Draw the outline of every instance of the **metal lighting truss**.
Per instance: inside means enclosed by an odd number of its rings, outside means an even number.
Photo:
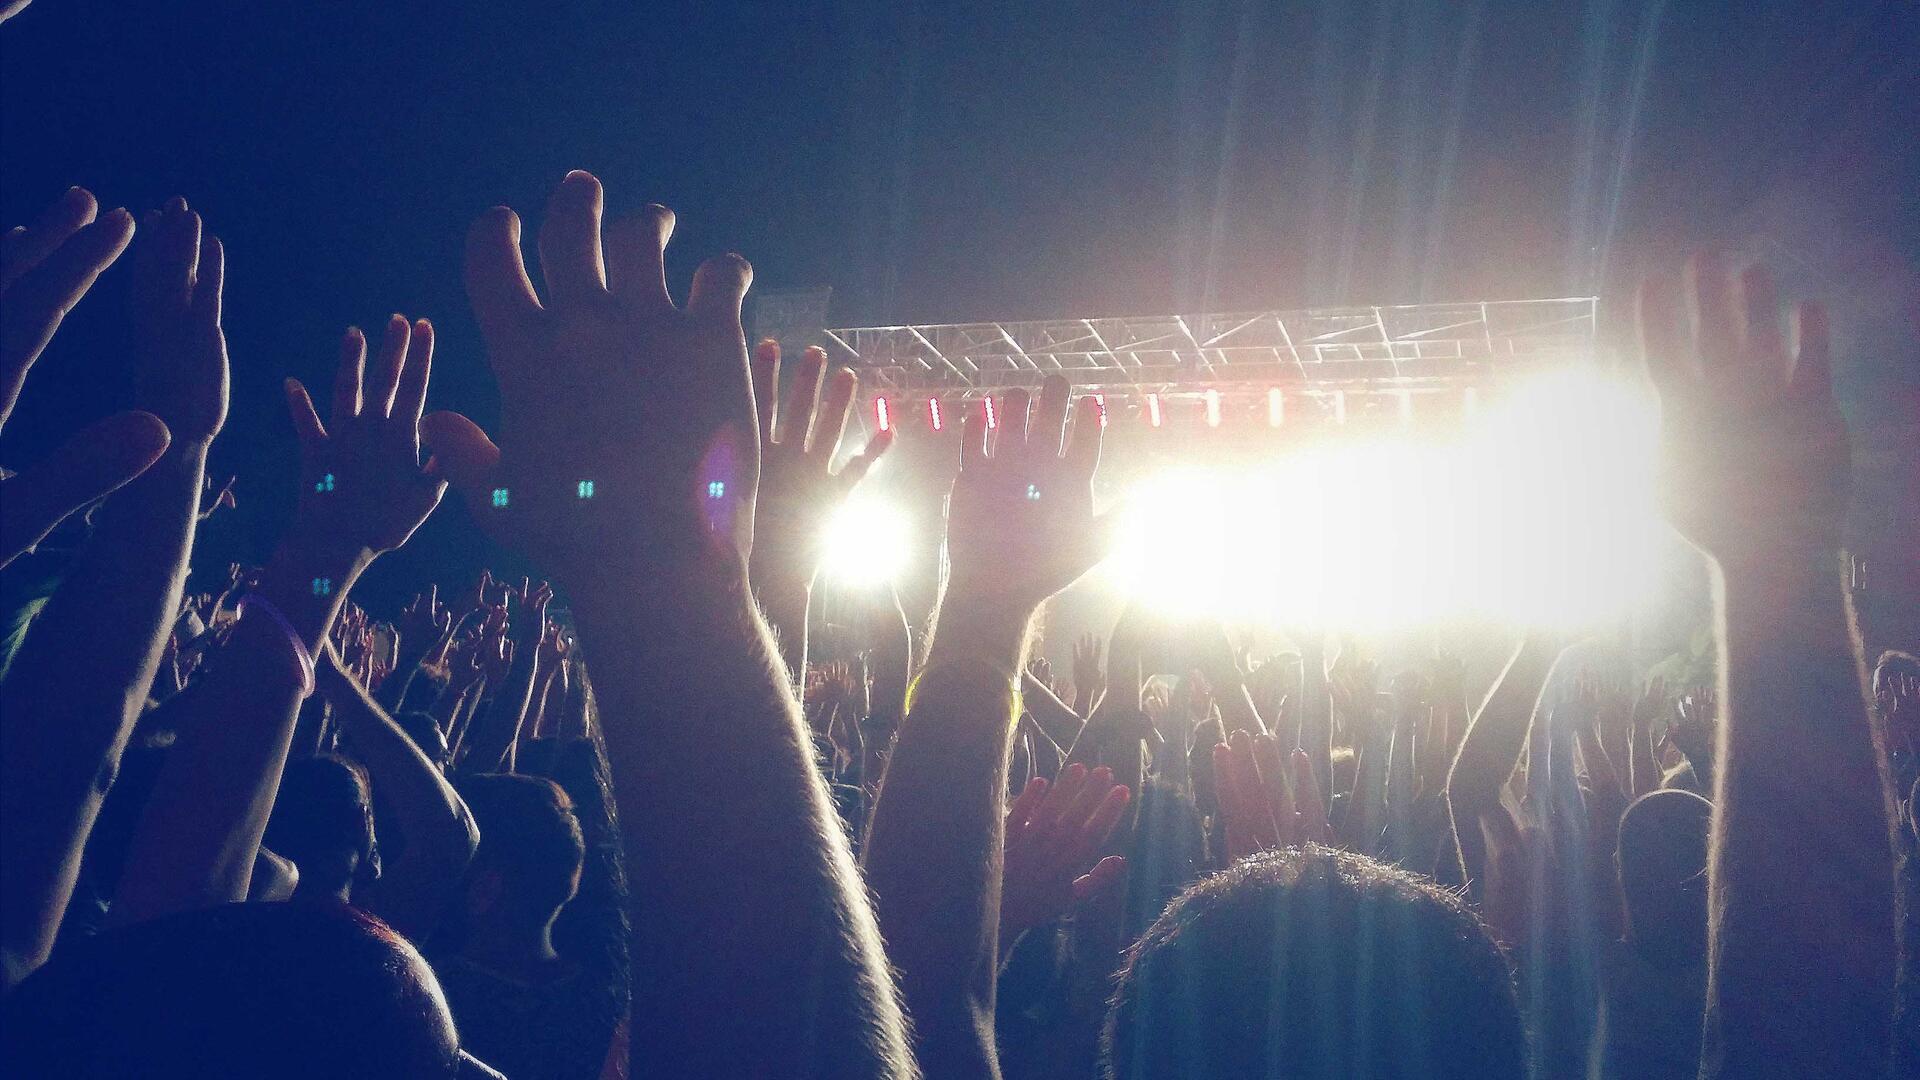
[[[1597,300],[1592,297],[1162,316],[866,327],[812,331],[834,360],[858,368],[866,396],[966,398],[1037,385],[1049,374],[1062,373],[1082,392],[1099,393],[1124,401],[1150,394],[1187,398],[1208,393],[1243,396],[1276,387],[1316,397],[1344,394],[1422,394],[1495,383],[1524,369],[1586,360],[1594,355]]]

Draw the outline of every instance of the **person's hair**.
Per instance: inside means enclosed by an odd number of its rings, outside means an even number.
[[[1875,663],[1873,671],[1873,690],[1878,691],[1890,676],[1909,676],[1920,679],[1920,658],[1911,653],[1900,650],[1886,650],[1881,653]]]
[[[244,903],[201,909],[144,922],[65,947],[8,998],[2,1058],[11,1076],[85,1079],[138,1076],[191,1076],[205,1080],[267,1076],[283,1078],[451,1078],[459,1067],[453,1022],[432,971],[413,946],[374,917],[338,903]]]
[[[1527,1048],[1510,969],[1498,944],[1460,898],[1419,876],[1353,853],[1312,846],[1252,856],[1189,887],[1128,952],[1102,1038],[1103,1074],[1110,1078],[1285,1078],[1293,1080],[1355,1076],[1490,1079],[1525,1076]]]
[[[332,892],[349,885],[358,869],[376,876],[379,868],[370,784],[360,764],[335,755],[323,755],[287,763],[264,837],[264,845],[299,866],[303,896],[315,889]]]
[[[440,728],[437,720],[428,712],[421,710],[404,710],[394,716],[395,721],[421,751],[438,766],[446,766],[451,756],[445,733]]]
[[[467,778],[459,787],[480,830],[481,839],[472,870],[476,873],[497,873],[502,881],[500,901],[512,921],[530,927],[546,926],[573,896],[578,886],[584,858],[583,833],[570,799],[556,783],[546,778],[506,774],[483,774]]]
[[[1707,927],[1707,864],[1712,803],[1689,791],[1666,789],[1650,792],[1633,802],[1621,816],[1618,834],[1617,861],[1629,936],[1638,947],[1674,961],[1690,963],[1704,959]]]
[[[1207,868],[1207,838],[1201,814],[1193,797],[1178,786],[1156,777],[1145,782],[1135,804],[1137,808],[1131,833],[1125,837],[1121,853],[1127,858],[1125,932],[1127,941],[1136,940],[1174,897]]]

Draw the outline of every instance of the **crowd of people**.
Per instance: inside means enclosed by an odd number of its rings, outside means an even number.
[[[519,215],[496,206],[470,229],[465,276],[503,402],[496,430],[428,409],[434,326],[396,315],[374,334],[347,329],[325,408],[296,380],[285,387],[301,457],[296,519],[263,565],[210,565],[195,533],[237,498],[205,469],[229,408],[221,241],[184,198],[136,216],[76,187],[6,238],[0,261],[0,424],[53,335],[103,272],[129,275],[138,352],[132,404],[0,482],[0,959],[0,1071],[16,1077],[939,1076],[1080,1077],[1870,1077],[1920,1070],[1911,974],[1920,825],[1920,659],[1857,634],[1844,552],[1848,437],[1829,384],[1827,327],[1817,302],[1784,307],[1766,270],[1706,253],[1641,290],[1637,319],[1662,422],[1663,507],[1713,576],[1714,674],[1696,683],[1612,674],[1596,642],[1535,630],[1390,664],[1365,642],[1307,629],[1258,656],[1216,624],[1169,623],[1130,607],[1108,633],[1063,639],[1046,604],[1103,559],[1108,527],[1093,498],[1104,427],[1097,403],[1055,375],[965,417],[947,505],[939,599],[923,619],[886,588],[845,598],[832,635],[816,635],[822,527],[892,443],[885,431],[835,469],[859,382],[815,348],[785,362],[774,341],[748,348],[740,317],[752,269],[735,254],[705,261],[676,305],[663,270],[671,210],[604,222],[600,181],[573,171],[555,187],[536,237],[541,289],[527,274]],[[428,582],[404,608],[362,610],[354,584],[434,513],[451,485],[480,531],[548,577]]]

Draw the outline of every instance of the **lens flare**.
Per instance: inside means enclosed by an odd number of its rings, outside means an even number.
[[[1658,422],[1642,390],[1585,370],[1539,376],[1486,403],[1454,437],[1422,436],[1407,427],[1333,438],[1251,468],[1180,467],[1149,477],[1129,492],[1119,544],[1101,571],[1106,581],[1151,607],[1175,616],[1208,616],[1281,628],[1305,624],[1360,630],[1388,630],[1474,617],[1569,630],[1622,618],[1649,599],[1658,583],[1660,531],[1653,502],[1653,446]]]
[[[907,564],[911,552],[912,532],[908,517],[901,508],[891,503],[857,492],[828,523],[823,541],[823,571],[831,580],[851,586],[871,586],[894,580]]]

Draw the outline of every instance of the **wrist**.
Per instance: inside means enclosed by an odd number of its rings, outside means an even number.
[[[282,613],[309,648],[317,653],[345,597],[371,560],[370,555],[327,553],[305,545],[284,543],[269,561],[254,592],[264,597]]]
[[[950,590],[938,613],[928,653],[928,667],[940,662],[972,660],[988,663],[1016,673],[1023,669],[1035,609],[971,601],[963,590]]]

